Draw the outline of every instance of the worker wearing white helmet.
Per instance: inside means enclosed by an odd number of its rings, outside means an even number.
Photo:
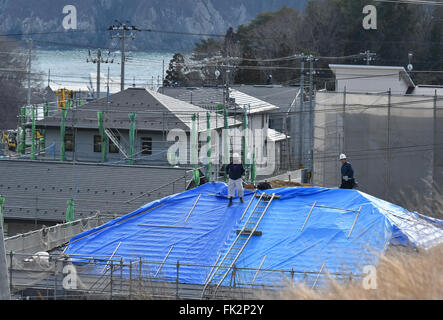
[[[342,164],[341,170],[341,174],[342,180],[340,188],[343,189],[353,189],[355,185],[354,173],[353,169],[351,165],[347,160],[347,156],[345,154],[341,154],[340,156],[340,160]]]
[[[235,195],[235,190],[237,190],[241,202],[243,203],[244,191],[242,181],[242,177],[245,172],[245,170],[241,162],[240,156],[236,152],[233,156],[233,161],[226,168],[226,172],[229,177],[228,186],[228,192],[229,202],[228,206],[231,206],[233,199]]]

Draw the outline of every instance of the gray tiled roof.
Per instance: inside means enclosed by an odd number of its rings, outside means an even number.
[[[290,106],[295,98],[300,87],[288,86],[277,86],[255,85],[257,86],[249,85],[240,86],[234,88],[239,91],[267,102],[277,106],[281,109],[274,112],[283,112],[287,111]]]
[[[186,88],[164,87],[159,90],[160,92],[164,92],[164,94],[177,99],[211,110],[216,110],[217,105],[224,103],[223,87],[204,87]],[[274,110],[278,111],[279,107],[268,101],[259,98],[246,92],[242,91],[243,86],[234,86],[230,88],[230,97],[234,99],[237,106],[241,108],[245,105],[249,106],[248,110],[250,113],[265,112],[269,112]]]
[[[266,85],[235,85],[231,87],[234,98],[236,92],[242,93],[250,97],[251,100],[258,99],[264,102],[280,108],[281,109],[267,110],[271,112],[284,112],[290,107],[298,91],[298,87],[290,86]],[[223,87],[192,87],[188,88],[184,87],[165,87],[160,89],[160,92],[164,92],[164,94],[205,108],[212,109],[216,108],[218,104],[223,104]],[[247,102],[248,97],[244,97],[237,102],[242,105],[242,100]]]
[[[98,129],[97,111],[104,111],[104,127],[129,130],[130,124],[129,113],[137,113],[136,124],[137,130],[156,131],[167,131],[173,129],[180,129],[189,132],[192,126],[192,117],[194,114],[199,115],[200,132],[206,130],[206,118],[207,110],[150,90],[142,88],[130,88],[111,96],[110,102],[105,98],[90,102],[82,106],[70,109],[67,114],[66,126],[71,127],[87,129]],[[61,112],[53,112],[49,117],[36,123],[37,128],[60,127],[61,119]],[[211,118],[213,123],[211,127],[216,128],[215,113]],[[230,125],[234,125],[234,119],[229,119]],[[219,128],[223,126],[223,122],[220,122]]]
[[[15,219],[51,221],[64,221],[68,200],[75,196],[75,208],[76,218],[86,217],[95,214],[97,210],[102,214],[111,214],[122,215],[130,212],[153,200],[175,193],[184,191],[191,178],[192,172],[182,168],[139,166],[109,165],[96,164],[29,161],[7,160],[0,160],[0,194],[6,198],[5,205],[5,219]],[[179,180],[173,185],[162,187],[175,180]],[[125,202],[138,197],[141,197],[128,203]],[[142,195],[150,191],[150,195]]]

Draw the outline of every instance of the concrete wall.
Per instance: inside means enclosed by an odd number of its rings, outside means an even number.
[[[443,136],[441,128],[443,124],[442,113],[442,102],[431,97],[407,96],[390,96],[385,94],[329,93],[317,93],[317,101],[315,117],[314,166],[313,182],[317,185],[328,187],[339,187],[341,180],[340,171],[341,165],[338,159],[340,153],[345,153],[354,169],[360,190],[383,199],[403,206],[412,210],[422,210],[429,214],[428,205],[434,197],[435,190],[433,185],[440,186],[442,182],[442,163],[441,143]]]

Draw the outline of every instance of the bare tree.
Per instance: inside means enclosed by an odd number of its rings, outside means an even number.
[[[16,40],[0,37],[0,129],[13,129],[17,127],[18,121],[19,109],[26,104],[27,96],[27,85],[28,73],[29,53],[26,47]],[[41,76],[37,73],[30,73],[33,96],[41,90]],[[35,63],[36,58],[34,54],[31,58]]]

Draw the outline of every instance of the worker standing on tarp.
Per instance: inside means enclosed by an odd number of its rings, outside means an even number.
[[[242,177],[245,173],[245,170],[241,162],[240,156],[237,154],[233,154],[233,161],[226,168],[226,172],[229,177],[228,186],[228,192],[229,202],[228,207],[232,205],[233,198],[235,195],[235,190],[237,190],[241,202],[243,203],[244,191],[242,183]]]
[[[348,161],[347,163],[347,158],[345,154],[341,154],[340,156],[340,160],[342,164],[341,170],[341,174],[342,180],[340,188],[343,189],[353,189],[355,185],[354,172],[352,167],[350,163]]]

